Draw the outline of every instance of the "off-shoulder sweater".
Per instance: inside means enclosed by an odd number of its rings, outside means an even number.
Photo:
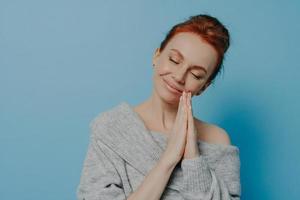
[[[167,144],[167,135],[161,133],[148,130],[140,117],[128,103],[124,101],[114,107],[97,115],[89,124],[90,130],[88,149],[83,164],[80,181],[76,191],[78,200],[125,200],[136,190],[149,172],[157,163],[165,149]],[[198,140],[198,144],[200,156],[190,159],[182,159],[176,166],[173,171],[161,197],[162,200],[202,200],[206,199],[215,200],[240,200],[241,196],[239,148],[233,145],[214,144]]]

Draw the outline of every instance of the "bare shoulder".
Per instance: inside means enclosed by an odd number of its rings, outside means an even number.
[[[196,127],[198,132],[198,139],[206,142],[216,144],[231,145],[231,141],[228,133],[222,128],[216,125],[205,122],[200,120],[196,118],[194,118]]]

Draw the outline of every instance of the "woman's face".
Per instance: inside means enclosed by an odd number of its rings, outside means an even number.
[[[194,34],[185,32],[176,34],[167,44],[162,52],[157,49],[153,57],[153,64],[155,64],[154,71],[154,76],[153,76],[155,92],[162,98],[169,102],[178,102],[179,99],[182,92],[177,92],[168,86],[170,85],[182,91],[190,91],[193,95],[200,91],[204,91],[209,86],[210,82],[207,81],[215,66],[217,61],[217,53],[213,47]]]

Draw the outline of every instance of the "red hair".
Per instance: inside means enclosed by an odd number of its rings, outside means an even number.
[[[230,43],[230,36],[228,31],[224,25],[216,18],[208,15],[200,15],[190,16],[189,19],[172,27],[172,28],[167,34],[165,38],[160,45],[160,51],[164,51],[163,50],[172,37],[179,33],[184,32],[189,32],[194,33],[200,37],[206,42],[212,46],[216,51],[218,56],[217,61],[215,68],[207,81],[213,81],[221,69],[225,53],[229,47]]]

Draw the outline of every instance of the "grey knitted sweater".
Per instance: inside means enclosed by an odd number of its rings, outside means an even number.
[[[167,145],[167,136],[160,133],[149,131],[140,117],[127,102],[121,102],[120,104],[106,111],[101,113],[92,120],[89,125],[90,129],[90,140],[83,166],[81,175],[80,182],[77,188],[77,200],[125,200],[136,190],[150,170],[155,166]],[[198,144],[201,156],[191,159],[182,159],[176,166],[173,171],[162,195],[160,199],[167,200],[202,200],[206,199],[215,200],[239,200],[241,196],[239,147],[231,145],[212,144],[199,140]]]

